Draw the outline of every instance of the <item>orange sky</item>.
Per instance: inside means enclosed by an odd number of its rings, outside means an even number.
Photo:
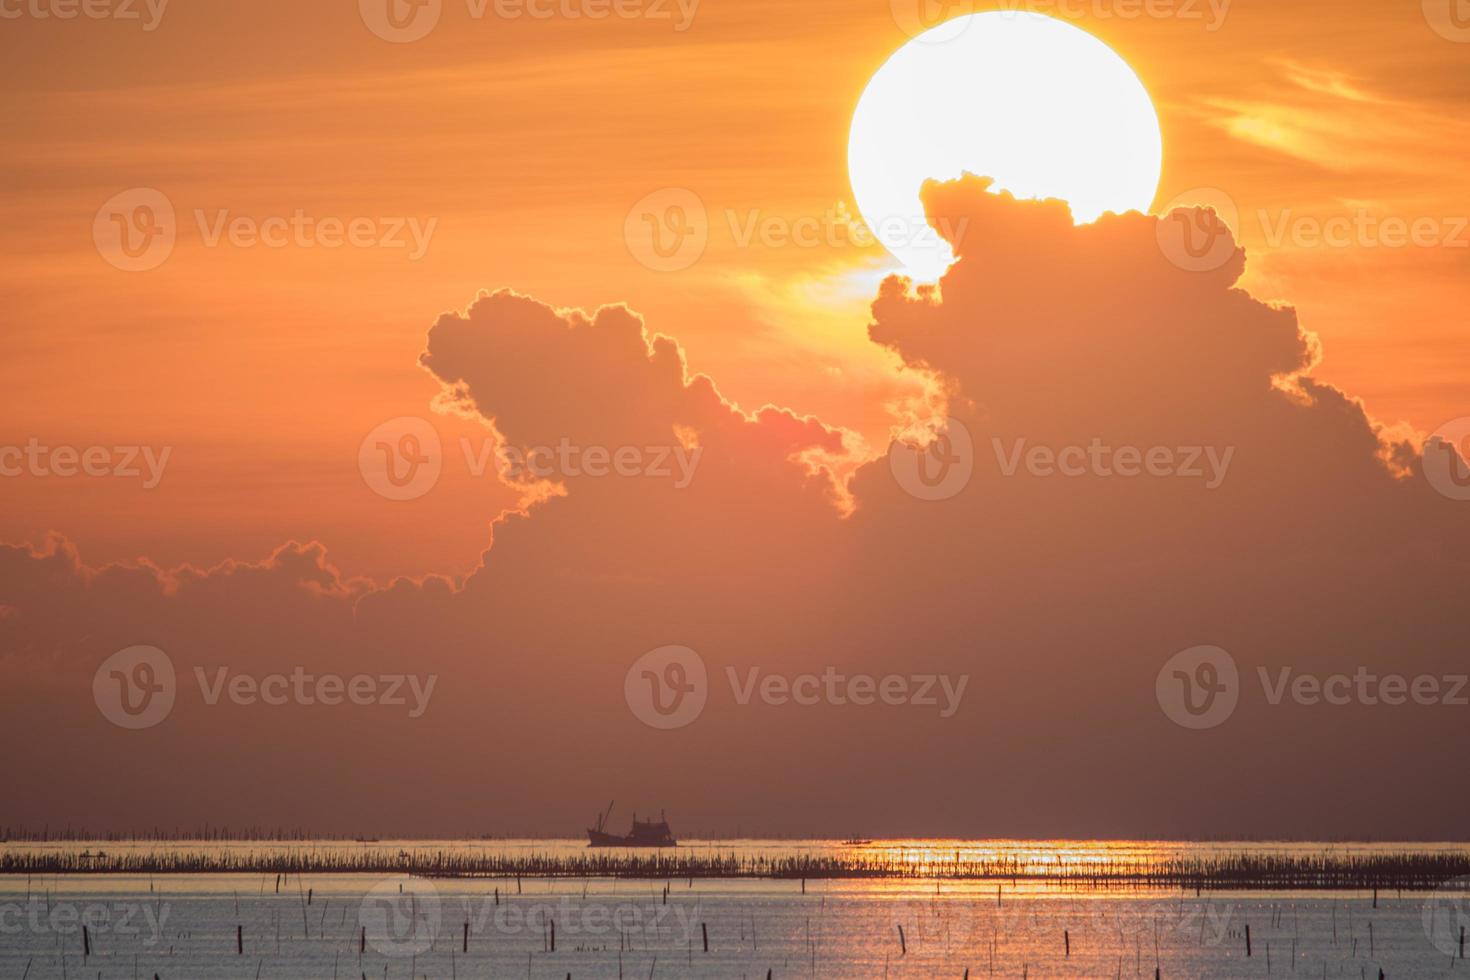
[[[504,492],[450,470],[433,502],[388,507],[360,484],[355,446],[382,419],[423,412],[437,386],[414,362],[435,313],[464,307],[480,289],[509,286],[559,305],[589,307],[622,299],[684,344],[693,370],[709,372],[740,405],[783,404],[859,431],[880,447],[892,420],[886,403],[904,392],[890,359],[863,339],[875,278],[853,274],[885,264],[879,248],[738,245],[724,214],[820,218],[851,198],[844,166],[848,118],[867,78],[905,38],[903,2],[702,0],[685,31],[676,5],[665,19],[473,18],[461,0],[447,0],[435,30],[417,43],[389,44],[370,33],[354,4],[266,1],[245,5],[174,3],[149,32],[140,21],[18,18],[4,22],[3,335],[4,441],[114,441],[176,446],[170,477],[154,492],[52,480],[8,481],[0,536],[14,541],[61,529],[97,560],[149,556],[166,563],[262,554],[287,537],[323,539],[346,569],[376,576],[471,568]],[[1362,208],[1387,216],[1448,218],[1466,211],[1470,46],[1439,37],[1417,10],[1382,3],[1234,1],[1219,22],[1203,0],[1158,18],[1102,1],[1032,8],[1065,11],[1125,56],[1155,97],[1166,141],[1159,205],[1194,187],[1222,188],[1240,205],[1252,293],[1293,303],[1328,351],[1319,375],[1364,398],[1374,416],[1429,430],[1463,410],[1470,370],[1465,325],[1470,248],[1268,247],[1266,233],[1283,209],[1321,221]],[[204,247],[189,211],[253,216],[408,217],[438,221],[426,255],[411,262],[403,250]],[[688,271],[660,274],[635,263],[622,240],[623,217],[638,198],[667,186],[694,189],[715,216],[706,255]],[[99,259],[90,235],[92,216],[111,194],[137,185],[161,189],[181,213],[179,244],[162,268],[121,273]]]
[[[970,223],[940,292],[904,289],[885,254],[834,231],[854,205],[846,171],[848,124],[863,87],[922,13],[905,0],[487,0],[428,0],[438,19],[421,39],[384,39],[379,1],[89,4],[127,16],[56,18],[68,0],[0,0],[3,250],[0,266],[0,468],[17,446],[140,447],[169,456],[161,481],[0,474],[0,688],[18,693],[0,741],[46,738],[49,751],[0,760],[21,823],[114,825],[129,820],[343,826],[344,815],[412,833],[552,827],[618,790],[726,832],[742,820],[782,833],[853,833],[834,821],[865,812],[865,833],[1437,835],[1454,831],[1466,795],[1437,774],[1465,709],[1397,712],[1359,702],[1336,714],[1242,697],[1238,723],[1203,735],[1170,723],[1154,684],[1168,655],[1207,644],[1230,650],[1253,685],[1257,670],[1461,672],[1469,511],[1420,456],[1418,436],[1468,412],[1470,33],[1438,2],[1037,0],[1030,9],[1067,15],[1127,59],[1154,98],[1164,135],[1163,175],[1156,202],[1227,204],[1240,251],[1196,274],[1160,252],[1169,221],[1132,213],[1075,228],[1058,202],[1015,201],[974,178],[927,187],[930,217]],[[671,644],[697,650],[711,670],[974,674],[962,713],[746,705],[717,687],[706,716],[673,738],[638,718],[624,678],[638,656]],[[415,669],[443,679],[433,711],[419,716],[202,702],[190,679],[221,667],[244,673]],[[514,486],[473,470],[496,431],[512,446],[652,447],[704,455],[689,486],[581,473]],[[1108,444],[1220,452],[1218,483],[1008,472],[998,448],[1020,438],[1040,447]],[[112,723],[95,686],[108,657],[137,644],[167,650],[185,681],[174,717],[141,733]],[[974,485],[936,502],[904,480],[895,430],[923,418],[924,398],[973,435]],[[698,202],[709,220],[708,246],[688,268],[660,272],[627,236],[647,198]],[[423,417],[446,449],[433,491],[399,502],[359,461],[391,445],[419,472],[422,429],[367,436],[401,416]],[[138,201],[172,210],[177,239],[160,265],[104,247],[117,194],[124,214],[155,226]],[[834,228],[815,246],[738,239],[751,220]],[[1397,227],[1429,230],[1421,244],[1385,246]],[[945,93],[961,125],[966,101],[1004,93]],[[1356,788],[1365,769],[1383,783],[1367,801]],[[568,16],[613,5],[641,16]],[[239,220],[286,235],[262,243]],[[1434,765],[1401,765],[1429,744]],[[404,247],[364,247],[391,230]]]

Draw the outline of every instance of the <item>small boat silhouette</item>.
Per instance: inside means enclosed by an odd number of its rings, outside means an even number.
[[[667,820],[661,815],[660,821],[640,821],[634,813],[631,831],[626,835],[618,835],[607,832],[607,823],[615,801],[610,803],[606,811],[598,815],[595,828],[588,828],[589,847],[673,847],[678,845],[671,832]]]

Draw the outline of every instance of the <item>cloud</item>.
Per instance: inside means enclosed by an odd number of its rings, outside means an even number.
[[[1255,97],[1208,98],[1203,101],[1205,120],[1235,139],[1296,158],[1329,173],[1351,175],[1359,185],[1366,174],[1378,174],[1386,189],[1403,185],[1396,177],[1413,174],[1436,177],[1436,184],[1459,184],[1463,175],[1443,149],[1464,136],[1464,119],[1447,107],[1421,97],[1388,96],[1360,78],[1329,68],[1308,66],[1289,61],[1277,61],[1268,67],[1268,82]]]
[[[1018,201],[973,177],[924,191],[935,227],[956,229],[957,262],[934,290],[890,278],[874,301],[870,337],[931,381],[972,446],[969,480],[943,499],[922,499],[840,428],[773,406],[744,411],[624,306],[570,312],[503,290],[433,324],[420,362],[443,386],[442,403],[481,421],[506,447],[699,448],[692,480],[556,471],[555,487],[499,520],[481,566],[463,581],[434,578],[375,587],[342,578],[318,545],[288,545],[263,562],[167,571],[143,565],[90,568],[67,542],[0,550],[4,682],[26,695],[0,725],[9,740],[45,738],[49,760],[105,760],[105,774],[77,781],[70,765],[11,760],[16,822],[116,823],[118,798],[141,825],[249,819],[355,832],[368,814],[382,832],[568,831],[612,789],[709,832],[847,833],[856,813],[870,834],[1450,836],[1468,798],[1447,770],[1470,707],[1270,704],[1260,674],[1453,674],[1463,669],[1461,614],[1470,513],[1419,478],[1416,446],[1389,433],[1350,396],[1313,378],[1317,345],[1290,308],[1261,303],[1238,288],[1244,253],[1211,273],[1181,270],[1159,249],[1159,218],[1130,213],[1075,227],[1064,203]],[[440,679],[431,708],[418,720],[373,710],[207,706],[191,693],[164,723],[141,734],[108,726],[88,697],[92,671],[112,651],[139,642],[167,649],[183,675],[197,667],[435,673]],[[741,703],[737,692],[751,676],[819,674],[969,676],[965,697],[952,717],[911,705]],[[697,650],[712,678],[708,705],[694,725],[669,733],[644,726],[624,702],[624,673],[645,652],[671,643]],[[1221,728],[1190,732],[1171,723],[1155,697],[1157,672],[1175,652],[1204,643],[1230,650],[1243,678],[1239,707]],[[238,772],[269,773],[273,794],[240,784]],[[188,790],[150,774],[189,767]]]
[[[539,447],[550,449],[565,443],[580,456],[592,449],[614,457],[619,450],[639,450],[639,471],[670,470],[667,480],[656,473],[640,476],[641,483],[677,487],[682,473],[700,491],[712,485],[752,493],[767,503],[788,495],[833,499],[840,490],[829,474],[846,465],[853,434],[769,404],[748,415],[723,397],[707,375],[688,375],[682,350],[671,337],[646,335],[641,319],[624,306],[603,307],[590,317],[579,311],[560,312],[533,299],[505,290],[480,296],[465,315],[445,314],[431,329],[421,364],[445,386],[441,404],[487,422],[522,459]],[[555,469],[554,483],[577,483],[588,493],[621,489],[624,482],[587,475],[587,465],[544,460],[543,468]],[[788,507],[812,506],[790,500]]]

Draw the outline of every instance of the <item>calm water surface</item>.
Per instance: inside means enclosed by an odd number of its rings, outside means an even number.
[[[0,977],[206,978],[427,977],[635,978],[894,977],[1062,977],[1365,977],[1470,977],[1470,964],[1458,957],[1458,929],[1469,921],[1464,882],[1426,893],[1368,895],[1352,892],[1096,892],[1002,882],[806,881],[743,880],[480,879],[452,880],[370,875],[217,875],[119,876],[0,876]],[[1464,845],[1191,844],[1111,842],[905,841],[872,846],[901,860],[934,861],[938,855],[1019,856],[1029,864],[1137,861],[1142,866],[1184,854],[1277,851],[1302,853],[1464,849]],[[10,843],[3,849],[362,849],[523,854],[582,854],[581,841],[498,841],[437,842]],[[695,841],[689,848],[766,857],[844,849],[842,844],[816,841]]]

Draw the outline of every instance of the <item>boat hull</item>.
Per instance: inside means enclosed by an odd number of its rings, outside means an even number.
[[[677,842],[671,838],[639,838],[610,834],[592,829],[588,829],[589,847],[661,848],[677,846]]]

